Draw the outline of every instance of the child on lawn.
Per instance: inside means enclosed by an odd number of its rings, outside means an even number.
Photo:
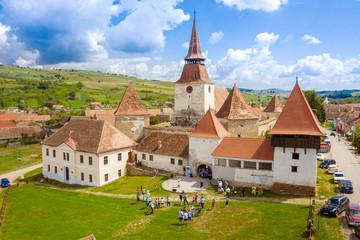
[[[212,204],[212,210],[214,210],[215,204],[215,199],[213,199]]]

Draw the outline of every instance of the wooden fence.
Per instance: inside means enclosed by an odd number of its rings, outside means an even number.
[[[305,234],[305,235],[308,240],[312,239],[313,233],[313,227],[315,211],[315,200],[313,200],[311,206],[311,211],[310,209],[308,220],[306,229]],[[310,220],[312,223],[312,227],[309,228]]]
[[[7,204],[7,200],[9,192],[11,188],[18,187],[19,185],[19,183],[12,185],[7,188],[3,203],[1,211],[0,222],[0,227],[2,227],[2,223],[4,218],[6,205]]]

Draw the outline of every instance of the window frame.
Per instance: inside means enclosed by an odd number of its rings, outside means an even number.
[[[293,173],[297,173],[298,171],[298,166],[291,166],[291,172]]]
[[[105,175],[104,173],[104,178],[105,182],[108,182],[108,173],[106,173]]]
[[[83,180],[84,182],[84,178],[85,180],[84,172],[81,172],[80,176],[82,177],[80,178],[82,182]]]
[[[183,166],[183,160],[182,159],[178,159],[178,166]],[[180,163],[181,163],[181,164],[180,165]]]
[[[153,155],[149,155],[149,161],[154,161]]]
[[[89,156],[88,159],[88,165],[91,165],[92,167],[93,163],[92,159],[93,161],[92,156]]]
[[[300,158],[300,154],[298,153],[292,153],[292,159],[295,160],[299,160]]]
[[[175,165],[175,158],[170,158],[170,164]]]
[[[104,162],[104,165],[107,165],[108,163],[108,156],[104,156],[103,158]]]
[[[118,177],[122,177],[122,169],[119,169],[118,172]]]
[[[80,157],[80,164],[83,164],[84,162],[84,155],[80,155],[79,159]]]
[[[142,160],[146,160],[146,154],[142,154]]]
[[[56,151],[57,150],[53,149],[53,157],[56,158]]]
[[[92,175],[93,174],[89,174],[89,182],[93,183],[91,182],[93,182]]]
[[[120,153],[122,152],[118,153],[118,162],[121,161],[122,161],[122,153]]]
[[[49,163],[48,166],[48,172],[51,172],[51,168]]]
[[[57,174],[57,166],[54,166],[54,173]]]
[[[49,156],[49,148],[46,148],[46,156]]]

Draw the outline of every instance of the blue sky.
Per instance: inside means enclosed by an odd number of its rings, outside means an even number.
[[[129,75],[149,79],[175,81],[180,77],[192,28],[194,7],[196,11],[197,23],[202,51],[207,58],[206,65],[210,78],[216,85],[230,87],[235,83],[242,88],[264,89],[273,88],[292,89],[297,74],[302,88],[320,90],[333,89],[360,89],[360,27],[360,0],[354,0],[182,0],[91,0],[61,0],[0,0],[0,62],[4,64],[48,68],[67,68],[84,69]]]

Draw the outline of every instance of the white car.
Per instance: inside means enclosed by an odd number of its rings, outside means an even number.
[[[329,165],[328,170],[329,174],[334,174],[334,172],[339,171],[339,169],[337,165],[333,164],[331,165]]]
[[[325,156],[323,154],[319,153],[317,155],[317,159],[318,161],[322,161],[325,160]]]
[[[335,183],[339,183],[340,180],[346,180],[345,175],[344,176],[343,172],[339,171],[335,171],[333,177]]]
[[[324,139],[324,143],[332,144],[331,143],[331,142],[329,138],[325,138],[327,139]]]

